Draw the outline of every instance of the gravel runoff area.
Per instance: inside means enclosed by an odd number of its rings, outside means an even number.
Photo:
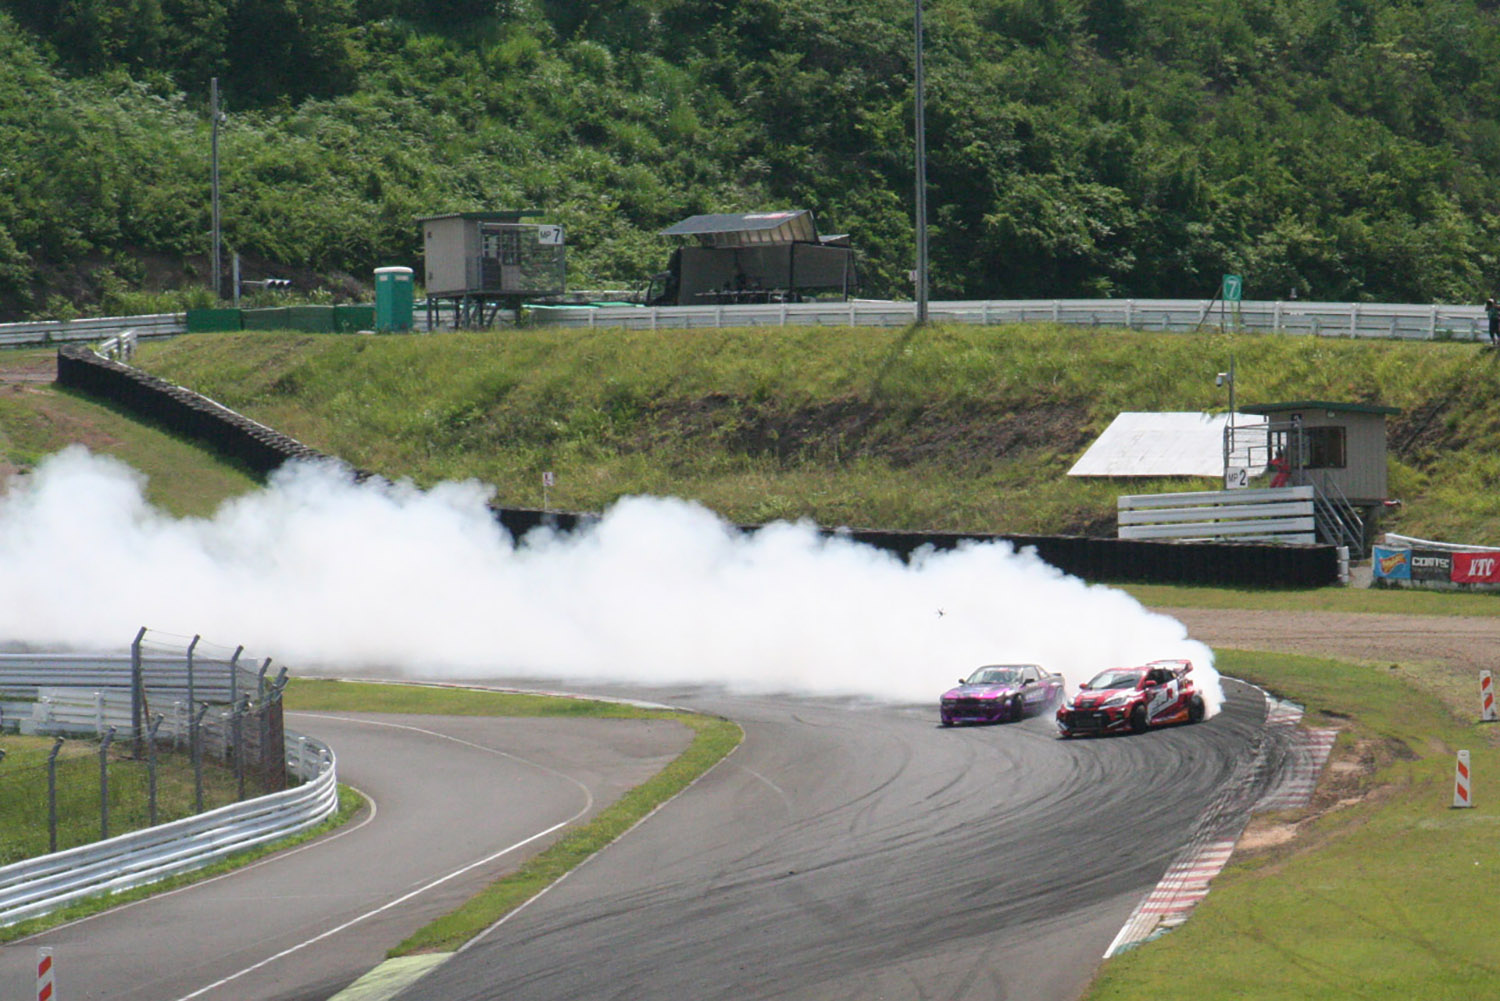
[[[1500,618],[1399,615],[1375,613],[1287,612],[1183,608],[1156,608],[1184,623],[1193,637],[1212,646],[1289,652],[1359,661],[1390,663],[1417,662],[1439,664],[1468,673],[1495,666],[1494,651],[1500,639]]]
[[[1478,712],[1478,671],[1497,668],[1495,651],[1500,648],[1500,617],[1471,617],[1359,613],[1258,611],[1161,607],[1153,610],[1180,620],[1192,637],[1213,647],[1282,652],[1326,657],[1406,670],[1413,683],[1437,695],[1462,717]]]

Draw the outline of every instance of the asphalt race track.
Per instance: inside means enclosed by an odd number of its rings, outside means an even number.
[[[747,698],[688,691],[630,691],[640,697],[722,713],[744,725],[747,740],[729,759],[631,833],[399,996],[404,1001],[550,1001],[764,999],[983,999],[987,1001],[1068,1001],[1078,996],[1134,905],[1157,882],[1201,814],[1260,740],[1266,708],[1258,690],[1228,681],[1226,709],[1211,721],[1134,736],[1061,741],[1049,717],[984,728],[939,729],[935,706],[902,708],[786,698]]]
[[[1258,690],[1229,682],[1225,711],[1210,721],[1128,737],[1060,741],[1049,717],[987,727],[940,729],[934,706],[900,707],[787,697],[744,697],[704,691],[591,690],[720,712],[744,725],[746,742],[708,775],[613,845],[401,995],[403,1001],[614,999],[958,999],[1068,1001],[1077,997],[1135,904],[1158,881],[1200,815],[1262,737],[1265,708]],[[289,725],[327,740],[339,755],[341,778],[370,794],[379,806],[373,819],[243,871],[0,947],[0,999],[32,995],[36,946],[54,948],[59,998],[128,1001],[323,1001],[375,965],[392,945],[546,843],[547,836],[497,855],[600,806],[657,770],[687,743],[686,729],[668,722],[299,715]]]
[[[433,918],[449,912],[519,859],[548,843],[544,838],[497,858],[495,853],[592,812],[664,767],[692,739],[688,729],[670,721],[541,720],[470,717],[418,717],[288,713],[288,727],[326,740],[338,756],[340,778],[373,798],[377,810],[325,838],[213,880],[127,906],[0,948],[0,1000],[36,998],[36,947],[53,947],[57,997],[66,1001],[170,1001],[199,997],[212,1001],[323,1001],[380,962],[388,949]]]

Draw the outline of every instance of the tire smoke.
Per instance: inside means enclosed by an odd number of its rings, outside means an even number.
[[[358,482],[334,464],[288,464],[262,490],[227,502],[210,518],[174,518],[146,502],[143,477],[126,465],[75,446],[48,458],[0,499],[0,636],[36,647],[120,650],[140,626],[248,646],[291,666],[323,671],[393,670],[411,678],[450,679],[519,675],[561,680],[720,685],[739,691],[855,696],[898,703],[930,703],[957,678],[986,663],[1034,662],[1066,675],[1070,692],[1101,669],[1172,657],[1189,657],[1212,714],[1223,700],[1211,653],[1174,619],[1150,612],[1123,591],[1080,581],[1005,543],[975,543],[949,552],[921,551],[908,561],[805,524],[780,523],[744,534],[699,505],[675,499],[636,497],[617,502],[596,524],[567,535],[541,530],[514,541],[490,515],[488,489],[472,481],[420,490],[407,483]]]

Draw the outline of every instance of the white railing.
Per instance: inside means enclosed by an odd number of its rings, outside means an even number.
[[[1335,337],[1478,341],[1487,336],[1483,307],[1458,304],[1405,304],[1280,301],[1245,301],[1235,307],[1204,299],[1181,300],[1109,299],[930,301],[929,317],[933,322],[983,324],[1033,322],[1183,332],[1205,329],[1226,329]],[[527,309],[528,322],[549,326],[654,329],[806,325],[899,327],[915,322],[917,306],[912,301],[860,301],[660,307],[619,306]],[[0,325],[0,347],[101,340],[133,328],[138,338],[169,336],[186,332],[185,313]],[[426,330],[426,306],[419,303],[414,315],[414,331]],[[434,319],[439,330],[452,319],[438,311]]]
[[[220,808],[178,821],[141,830],[92,844],[0,867],[0,927],[42,915],[81,899],[149,884],[177,874],[200,868],[230,855],[307,829],[334,815],[338,806],[336,763],[332,750],[314,739],[288,732],[285,737],[289,771],[306,781],[300,786]]]
[[[1263,489],[1169,493],[1150,495],[1121,495],[1117,502],[1118,535],[1120,539],[1263,541],[1315,543],[1314,487],[1308,486]]]
[[[0,324],[0,347],[6,347],[100,341],[133,329],[136,337],[149,337],[170,336],[186,332],[186,313],[171,313],[137,316],[92,318],[58,321],[46,321]]]
[[[1483,307],[1448,304],[1423,305],[1286,301],[1248,301],[1228,307],[1211,300],[1159,300],[1109,299],[1087,300],[1027,300],[942,301],[929,303],[929,318],[935,322],[990,324],[1036,322],[1182,332],[1220,328],[1308,335],[1370,338],[1479,340],[1486,336]],[[916,321],[916,305],[910,302],[839,302],[660,307],[555,308],[529,311],[530,321],[545,325],[647,329],[803,325],[902,326]]]

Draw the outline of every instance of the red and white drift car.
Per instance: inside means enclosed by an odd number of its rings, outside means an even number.
[[[1101,672],[1082,687],[1071,701],[1064,702],[1057,711],[1056,721],[1062,737],[1128,731],[1139,733],[1150,727],[1203,720],[1206,706],[1191,677],[1192,665],[1189,660],[1159,660],[1137,667],[1112,669]]]

